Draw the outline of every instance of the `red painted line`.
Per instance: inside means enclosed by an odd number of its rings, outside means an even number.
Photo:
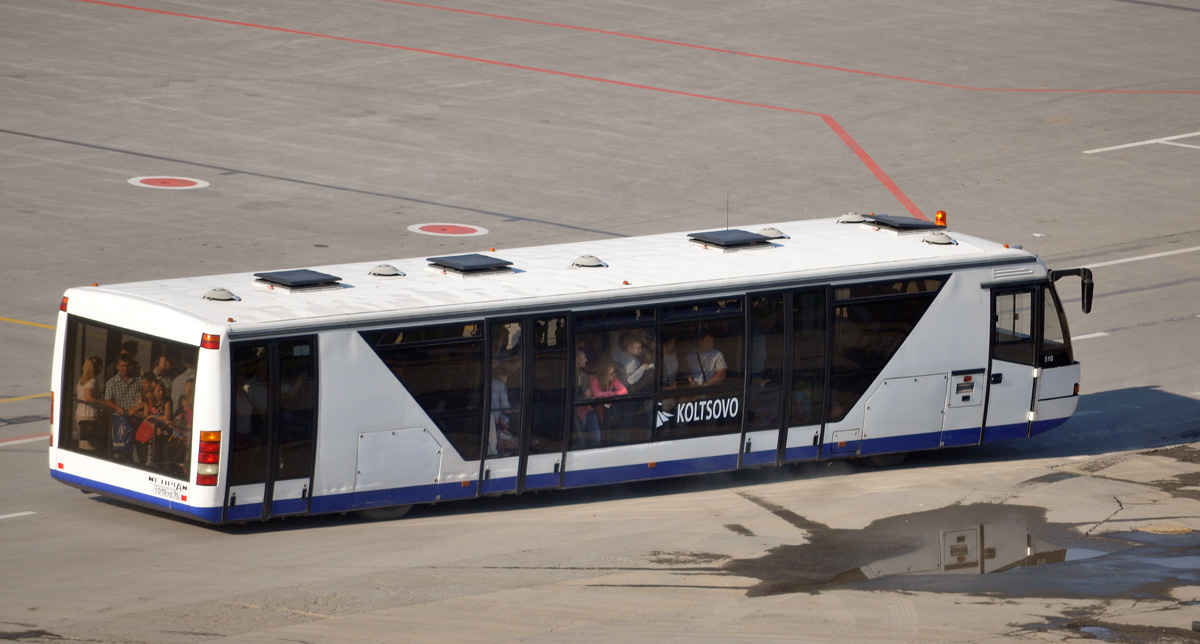
[[[839,124],[831,115],[810,111],[739,100],[572,73],[444,52],[286,28],[147,8],[98,0],[75,0],[85,3],[162,15],[199,20],[228,25],[252,28],[348,43],[366,45],[492,65],[513,69],[632,88],[755,108],[820,117],[865,164],[892,194],[917,218],[928,219]]]
[[[4,444],[35,439],[42,438],[49,438],[50,432],[45,432],[47,433],[35,434],[5,439],[0,439],[0,445]]]
[[[827,115],[820,116],[825,122],[859,158],[864,165],[871,171],[879,182],[892,193],[911,214],[920,219],[929,220],[920,210],[853,138],[835,119]]]
[[[968,86],[880,73],[745,52],[614,31],[481,12],[400,0],[379,0],[394,4],[452,12],[481,17],[504,20],[632,39],[769,61],[809,67],[826,70],[954,89],[982,92],[1039,93],[1145,94],[1176,94],[1195,95],[1200,94],[1200,90],[1141,90],[1085,89],[1023,88],[992,88]]]

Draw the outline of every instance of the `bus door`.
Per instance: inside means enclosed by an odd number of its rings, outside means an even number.
[[[541,318],[520,318],[488,321],[489,381],[487,389],[489,402],[483,445],[484,451],[481,478],[481,493],[488,494],[560,487],[565,436],[566,390],[568,359],[565,316]]]
[[[1036,314],[1038,286],[993,290],[992,295],[992,327],[985,418],[982,438],[984,442],[1028,436],[1037,377],[1037,339],[1039,326]]]
[[[491,494],[516,491],[518,487],[522,431],[525,421],[523,398],[525,394],[526,371],[523,345],[526,344],[524,335],[525,325],[522,319],[489,320],[486,326],[486,354],[490,359],[486,361],[485,398],[489,403],[484,418],[483,453],[480,478],[480,494]]]
[[[317,399],[316,337],[232,343],[233,415],[225,512],[225,521],[236,521],[306,513],[310,505],[315,447]]]
[[[519,487],[520,491],[560,487],[562,481],[567,429],[570,425],[567,401],[568,384],[573,351],[569,350],[565,315],[534,319],[529,327],[533,337],[526,344],[526,381],[530,384],[527,402],[524,408],[530,410],[522,437],[523,445],[520,470]]]

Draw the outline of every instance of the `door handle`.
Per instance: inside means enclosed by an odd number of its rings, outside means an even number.
[[[989,380],[990,384],[998,384],[1002,383],[1003,379],[1003,373],[993,373]]]

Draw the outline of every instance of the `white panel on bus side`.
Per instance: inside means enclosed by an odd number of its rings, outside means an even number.
[[[435,484],[440,474],[442,447],[429,431],[422,427],[359,433],[357,466],[354,492],[360,492]]]
[[[868,401],[863,426],[863,436],[865,440],[897,436],[936,433],[942,432],[948,382],[948,374],[934,374],[911,377],[893,378],[884,381]]]
[[[1079,362],[1072,365],[1052,368],[1042,368],[1038,380],[1038,399],[1043,400],[1063,398],[1073,396],[1075,392],[1075,386],[1080,383],[1081,371]]]

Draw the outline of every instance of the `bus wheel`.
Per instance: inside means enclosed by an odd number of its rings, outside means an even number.
[[[375,521],[395,520],[403,517],[412,509],[413,504],[406,505],[375,508],[361,510],[356,512],[356,515],[365,519]]]
[[[887,468],[896,466],[903,462],[907,455],[907,451],[897,453],[874,455],[862,459],[866,461],[872,466],[876,468]]]

